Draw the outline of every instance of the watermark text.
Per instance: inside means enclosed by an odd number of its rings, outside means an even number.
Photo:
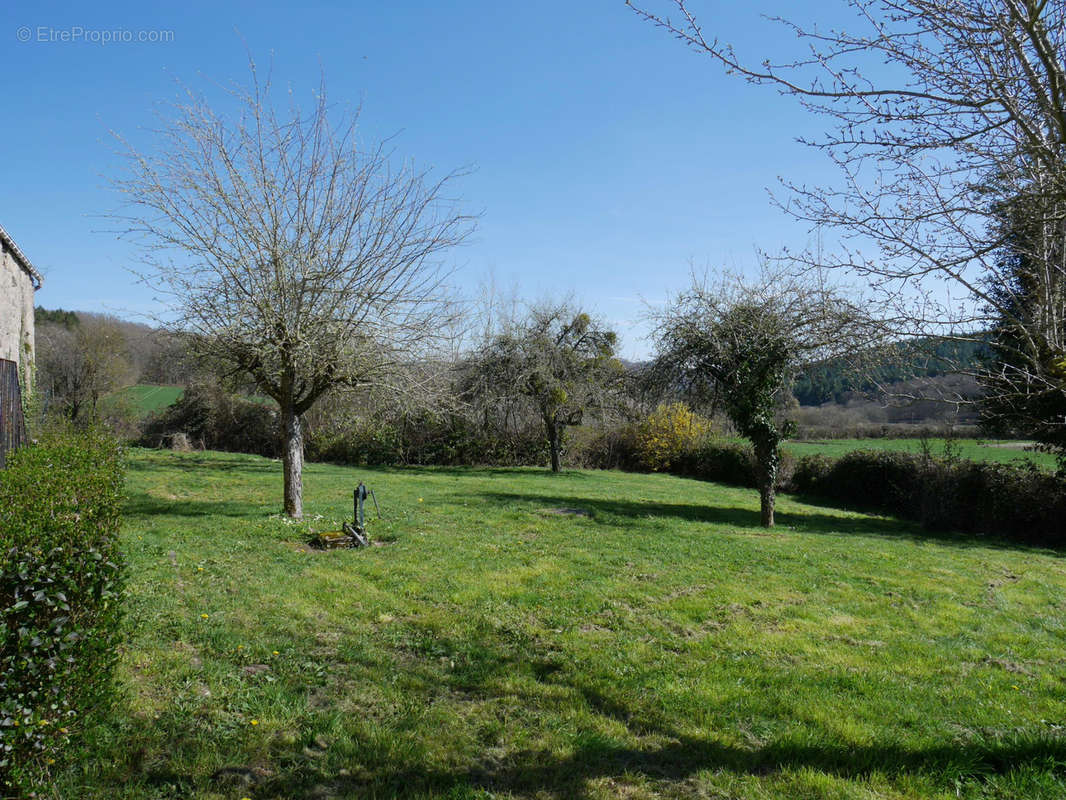
[[[17,41],[25,43],[66,44],[83,44],[102,45],[143,43],[156,44],[171,43],[176,39],[174,30],[156,29],[98,28],[74,25],[64,27],[46,26],[29,26],[25,25],[17,28],[15,35]]]

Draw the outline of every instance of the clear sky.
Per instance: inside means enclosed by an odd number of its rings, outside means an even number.
[[[823,156],[794,142],[799,134],[817,134],[823,125],[776,92],[725,76],[707,57],[695,54],[640,19],[620,0],[429,0],[284,3],[268,2],[9,2],[0,9],[0,73],[3,77],[0,192],[0,221],[46,278],[39,305],[128,315],[153,309],[153,297],[127,271],[138,259],[132,246],[105,231],[113,224],[101,217],[120,200],[107,183],[120,167],[110,129],[144,142],[158,103],[176,99],[178,79],[195,88],[248,76],[247,55],[273,64],[274,79],[308,100],[324,73],[330,98],[362,105],[361,130],[368,140],[394,134],[397,153],[445,171],[470,164],[476,171],[460,183],[464,209],[483,214],[475,239],[452,255],[470,293],[488,277],[528,298],[569,293],[618,328],[625,356],[640,357],[648,352],[639,321],[643,299],[653,303],[686,285],[691,264],[752,269],[756,250],[808,244],[811,234],[770,206],[767,191],[782,174],[799,181],[830,181],[834,175]],[[840,22],[842,4],[825,0],[761,0],[744,3],[692,0],[707,30],[760,60],[792,42],[759,15],[777,13],[802,21]]]

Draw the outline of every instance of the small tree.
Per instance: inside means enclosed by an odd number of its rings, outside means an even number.
[[[128,233],[143,238],[150,248],[147,282],[172,303],[176,313],[167,326],[186,334],[202,353],[234,374],[247,376],[279,405],[283,447],[285,513],[297,519],[302,516],[303,413],[333,388],[385,384],[411,372],[398,365],[431,360],[426,351],[444,327],[443,252],[465,240],[475,221],[457,212],[445,193],[457,173],[435,178],[411,165],[394,163],[384,144],[361,148],[356,141],[356,114],[333,115],[322,87],[309,116],[295,102],[288,115],[277,114],[270,100],[270,82],[260,83],[253,64],[251,88],[231,90],[240,115],[232,119],[213,111],[201,97],[192,95],[164,123],[159,150],[150,156],[128,147],[131,176],[115,182],[133,210],[121,217]]]
[[[560,457],[566,426],[581,424],[586,410],[601,405],[611,388],[623,374],[622,364],[614,357],[617,340],[616,333],[605,329],[587,314],[563,303],[534,306],[524,321],[510,324],[505,332],[490,337],[469,360],[465,383],[467,396],[478,396],[490,402],[525,398],[530,402],[543,423],[550,451],[552,472],[560,472]]]
[[[863,352],[872,341],[873,329],[854,305],[823,285],[807,284],[781,274],[765,272],[755,285],[732,276],[713,288],[694,278],[692,288],[679,294],[665,310],[657,313],[655,377],[660,386],[722,409],[741,434],[751,442],[755,454],[761,503],[761,525],[773,527],[780,442],[792,433],[795,424],[783,417],[792,381],[805,364],[831,357]]]

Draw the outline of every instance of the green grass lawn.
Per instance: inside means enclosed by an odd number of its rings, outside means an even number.
[[[174,403],[180,398],[184,391],[183,387],[176,386],[139,384],[122,388],[114,393],[111,397],[124,400],[141,416],[161,410]]]
[[[948,446],[953,447],[959,457],[976,461],[1008,462],[1018,460],[1028,460],[1052,471],[1056,466],[1056,460],[1053,454],[1033,451],[1031,442],[964,439],[959,438],[949,444],[943,439],[930,439],[928,443],[932,454],[941,457]],[[879,439],[837,439],[814,441],[787,441],[783,447],[798,457],[816,453],[827,455],[835,458],[856,450],[885,450],[920,453],[923,445],[922,439],[883,438]]]
[[[54,796],[64,798],[712,798],[1061,798],[1066,796],[1066,591],[1066,562],[1055,552],[929,536],[907,523],[781,499],[776,530],[760,530],[755,492],[660,475],[503,469],[351,469],[313,463],[304,473],[308,523],[280,520],[280,465],[250,456],[133,451],[124,537],[131,564],[127,646],[121,656],[122,701],[112,721],[86,733],[91,742],[76,764],[56,773]],[[361,479],[375,490],[385,519],[370,522],[379,545],[363,551],[312,552],[303,545],[310,528],[334,529],[350,511],[352,487]]]

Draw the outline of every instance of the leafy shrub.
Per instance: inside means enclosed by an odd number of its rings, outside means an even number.
[[[834,497],[852,506],[877,510],[889,510],[892,514],[914,502],[922,488],[922,483],[927,477],[922,465],[927,459],[913,453],[876,450],[861,450],[846,454],[835,462],[826,478]]]
[[[754,453],[750,445],[724,440],[707,440],[699,448],[686,452],[675,463],[671,473],[711,481],[749,487],[756,487],[756,473]]]
[[[751,445],[719,439],[706,439],[696,450],[685,452],[670,471],[675,474],[704,480],[753,488],[757,487],[757,465]],[[781,451],[777,483],[777,489],[790,484],[794,466],[793,458],[786,451]]]
[[[78,433],[47,434],[41,443],[10,455],[7,469],[0,472],[0,789],[15,793],[27,790],[56,757],[87,713],[105,707],[114,693],[111,675],[118,641],[124,568],[117,540],[123,475],[120,450],[115,440],[96,432]]]
[[[629,424],[621,424],[611,427],[588,425],[574,426],[568,429],[567,462],[572,467],[590,469],[616,469],[637,471],[641,469],[638,455],[637,432],[636,426]]]
[[[801,457],[795,466],[790,488],[794,492],[801,494],[815,495],[823,493],[823,486],[834,466],[836,460],[821,454],[814,454]]]
[[[876,451],[856,451],[834,461],[821,455],[803,457],[794,474],[792,488],[801,493],[823,497],[847,506],[871,510],[919,521],[927,528],[977,534],[1004,536],[1027,542],[1059,546],[1066,544],[1066,479],[1042,471],[1032,462],[998,463],[932,457],[928,454]]]
[[[190,441],[203,448],[276,457],[281,451],[276,411],[270,404],[259,402],[227,392],[216,385],[196,384],[187,388],[180,399],[148,420],[140,440],[141,445],[153,447],[167,446],[175,434],[184,433]]]
[[[712,429],[711,421],[692,412],[684,402],[676,402],[669,404],[661,404],[637,427],[637,455],[642,466],[651,471],[668,471],[684,455],[696,450]]]
[[[388,423],[370,418],[361,418],[345,431],[313,431],[306,439],[306,454],[307,460],[366,466],[390,465],[402,463],[402,445],[398,430]]]
[[[397,464],[453,466],[458,465],[544,465],[548,458],[547,442],[542,427],[530,426],[507,432],[480,425],[461,414],[424,412],[390,415],[363,415],[350,420],[346,425],[311,431],[307,438],[307,460],[360,465],[393,465]]]

